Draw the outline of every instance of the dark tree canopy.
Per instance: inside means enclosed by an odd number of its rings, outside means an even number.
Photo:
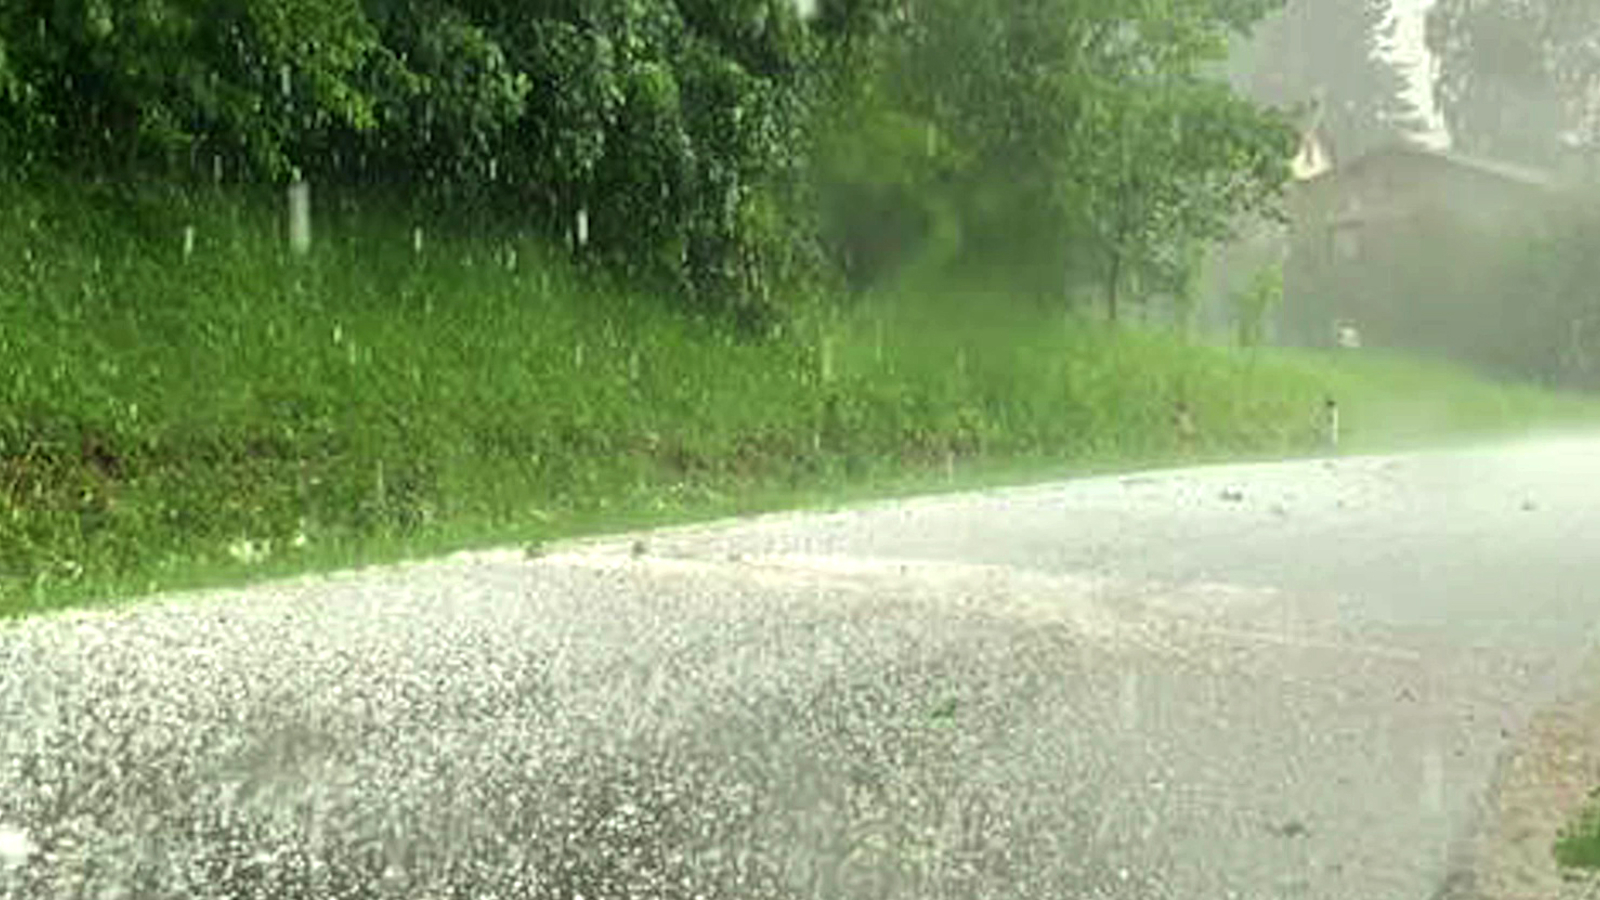
[[[0,160],[15,168],[63,168],[115,181],[133,176],[280,183],[297,173],[332,186],[377,184],[510,217],[562,241],[586,220],[589,257],[689,297],[724,306],[760,305],[806,284],[847,256],[864,254],[865,217],[899,217],[910,234],[908,257],[944,246],[957,256],[1020,243],[1107,282],[1111,291],[1175,279],[1189,244],[1222,236],[1234,212],[1272,203],[1289,140],[1282,123],[1199,73],[1222,57],[1228,37],[1276,5],[1270,0],[819,0],[809,20],[785,0],[14,0],[0,8]]]
[[[1336,159],[1351,159],[1375,148],[1401,140],[1421,129],[1420,114],[1405,96],[1406,84],[1402,73],[1381,52],[1394,31],[1389,0],[1291,0],[1284,8],[1263,20],[1232,66],[1234,82],[1251,98],[1286,109],[1299,109],[1315,104],[1320,130]]]
[[[1434,92],[1456,146],[1462,150],[1531,164],[1552,165],[1572,149],[1600,147],[1600,5],[1588,0],[1525,0],[1491,3],[1462,0],[1440,0],[1429,14],[1427,41],[1440,63]]]

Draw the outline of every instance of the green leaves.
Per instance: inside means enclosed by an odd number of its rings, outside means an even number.
[[[1196,0],[925,0],[905,27],[880,37],[885,63],[866,67],[849,109],[823,141],[825,176],[878,196],[897,190],[908,203],[931,211],[941,197],[959,211],[965,259],[1024,251],[1053,259],[1103,283],[1111,299],[1130,284],[1144,292],[1180,288],[1188,275],[1186,244],[1224,237],[1235,214],[1273,205],[1293,146],[1285,124],[1203,77],[1200,68],[1225,52],[1228,35],[1274,4]]]
[[[222,170],[253,180],[280,180],[296,168],[327,187],[380,182],[470,218],[535,229],[586,257],[712,309],[771,324],[771,311],[827,275],[819,247],[824,234],[842,258],[911,259],[919,242],[938,266],[1023,252],[1080,270],[1115,268],[1116,279],[1153,285],[1181,281],[1178,244],[1218,236],[1234,212],[1270,202],[1285,151],[1277,124],[1196,74],[1269,0],[829,0],[803,21],[791,0],[197,0],[19,0],[0,14],[0,136],[24,137],[54,163],[103,172],[203,177]]]
[[[34,0],[0,19],[0,36],[10,77],[0,76],[0,88],[10,100],[26,99],[31,109],[0,107],[0,121],[13,126],[30,112],[54,161],[104,171],[138,167],[168,169],[178,152],[200,145],[244,152],[262,174],[277,176],[311,133],[332,126],[361,130],[375,125],[372,87],[364,79],[377,42],[358,0],[255,0],[226,4],[208,0],[142,0],[124,5],[104,2],[56,3]]]

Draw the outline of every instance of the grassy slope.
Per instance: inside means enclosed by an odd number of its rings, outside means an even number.
[[[428,238],[418,255],[405,217],[372,216],[326,227],[309,259],[285,256],[271,209],[223,198],[163,197],[127,207],[81,199],[78,186],[0,188],[0,527],[0,616],[136,592],[358,563],[484,544],[526,542],[608,528],[1159,462],[1301,453],[1317,447],[1316,413],[1326,392],[1341,400],[1348,450],[1597,418],[1595,402],[1473,381],[1455,370],[1395,360],[1191,347],[1159,334],[1120,332],[978,291],[888,297],[802,322],[784,342],[744,345],[644,298],[601,287],[542,257],[537,245]],[[1171,419],[1180,397],[1195,409],[1199,436],[1185,441]],[[183,225],[196,226],[195,256],[182,257]]]
[[[1573,822],[1563,832],[1554,849],[1555,860],[1561,866],[1591,870],[1600,869],[1600,808],[1591,805]]]

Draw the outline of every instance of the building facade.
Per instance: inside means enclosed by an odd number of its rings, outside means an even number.
[[[1509,263],[1508,256],[1530,245],[1552,222],[1562,200],[1562,184],[1548,173],[1410,145],[1394,145],[1339,165],[1327,165],[1291,185],[1289,193],[1290,236],[1281,336],[1289,344],[1338,347],[1353,327],[1363,346],[1430,353],[1470,363],[1494,364],[1506,351],[1493,345],[1507,334],[1494,320],[1516,315],[1519,298],[1483,289]]]

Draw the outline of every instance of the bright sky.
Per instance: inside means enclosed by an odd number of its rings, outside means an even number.
[[[1426,13],[1436,0],[1391,0],[1391,13],[1399,19],[1394,45],[1389,55],[1391,59],[1407,67],[1411,85],[1410,97],[1422,111],[1431,128],[1423,137],[1429,145],[1444,147],[1449,146],[1449,137],[1432,101],[1431,82],[1433,63],[1424,43],[1424,26]]]

